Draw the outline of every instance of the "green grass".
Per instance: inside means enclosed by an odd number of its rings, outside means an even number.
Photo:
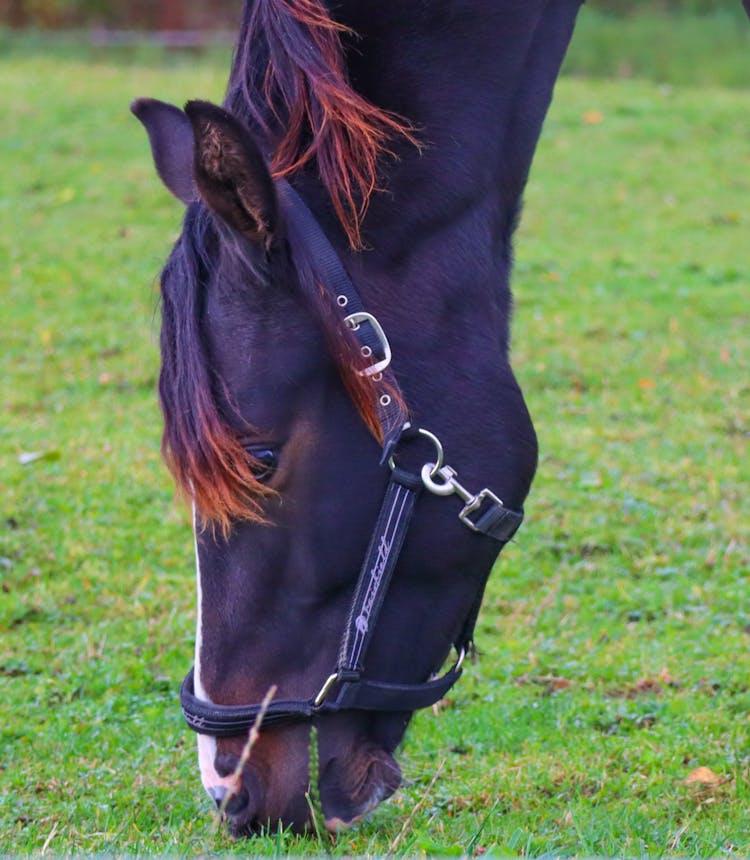
[[[397,841],[398,854],[740,856],[750,852],[749,504],[750,375],[748,371],[750,111],[742,91],[567,80],[561,83],[536,159],[517,247],[514,359],[540,434],[542,457],[525,526],[496,569],[477,631],[482,653],[439,714],[418,714],[401,755],[407,783],[395,797],[337,843],[274,834],[251,847],[267,854],[383,854]],[[126,109],[133,95],[220,98],[226,74],[222,64],[183,60],[140,65],[14,54],[0,63],[6,109],[0,149],[0,239],[3,366],[0,378],[0,695],[0,851],[23,853],[246,853],[249,847],[217,833],[197,775],[193,737],[182,725],[175,690],[191,658],[194,610],[191,535],[158,456],[156,274],[179,224],[180,209],[155,181],[143,133]],[[685,782],[698,766],[721,778],[715,786]],[[44,455],[22,466],[25,452]]]
[[[580,13],[574,40],[564,66],[566,73],[579,75],[628,78],[647,78],[656,82],[689,85],[719,85],[744,88],[750,87],[750,28],[740,0],[725,0],[724,8],[711,14],[669,14],[645,10],[622,17],[608,15],[599,9],[596,0],[589,0]]]

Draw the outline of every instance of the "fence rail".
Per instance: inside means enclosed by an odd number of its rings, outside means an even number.
[[[88,31],[89,43],[96,47],[127,47],[144,44],[173,49],[201,48],[217,45],[231,45],[236,37],[234,31],[213,29],[152,30],[148,31],[129,29],[110,29],[95,27]]]

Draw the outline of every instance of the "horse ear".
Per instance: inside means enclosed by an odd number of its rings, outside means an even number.
[[[144,126],[149,136],[153,157],[157,172],[168,190],[185,204],[191,203],[198,198],[193,177],[194,141],[191,123],[183,111],[173,105],[154,99],[138,98],[131,105],[131,110]]]
[[[254,241],[262,241],[268,248],[277,230],[278,210],[274,184],[262,153],[245,126],[227,111],[208,102],[192,101],[186,104],[185,112],[192,126],[195,143],[194,177],[199,194],[208,206],[234,228]]]

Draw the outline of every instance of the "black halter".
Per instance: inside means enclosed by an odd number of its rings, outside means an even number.
[[[469,529],[504,544],[511,539],[523,521],[523,513],[506,508],[497,496],[485,488],[474,495],[458,482],[456,472],[446,464],[440,439],[424,428],[412,428],[407,419],[399,387],[390,366],[391,352],[386,336],[376,317],[366,311],[341,261],[306,204],[285,180],[277,182],[278,193],[287,218],[294,219],[322,271],[322,282],[333,295],[345,325],[354,333],[363,356],[373,362],[361,372],[382,388],[376,406],[384,437],[381,463],[391,468],[390,480],[360,573],[342,636],[336,666],[315,697],[307,700],[272,701],[264,716],[263,727],[310,719],[317,715],[353,709],[378,711],[409,712],[430,706],[442,698],[461,675],[461,665],[472,638],[480,601],[474,606],[455,645],[459,659],[443,676],[415,684],[394,684],[364,678],[367,651],[420,493],[425,489],[439,496],[458,495],[464,504],[458,516]],[[262,705],[220,706],[196,697],[192,668],[181,685],[180,700],[187,725],[197,732],[217,737],[243,735],[253,726]],[[399,466],[400,453],[417,439],[427,440],[434,446],[435,454],[417,473]]]

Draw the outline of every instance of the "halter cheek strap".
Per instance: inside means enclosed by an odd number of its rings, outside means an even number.
[[[521,525],[523,512],[509,509],[487,487],[474,494],[459,482],[457,471],[444,463],[444,452],[439,439],[425,428],[412,428],[407,422],[397,381],[390,367],[391,353],[389,343],[377,319],[366,311],[340,259],[308,208],[287,182],[276,183],[287,217],[295,219],[321,268],[322,283],[335,292],[337,306],[342,309],[342,323],[350,327],[372,364],[362,372],[377,381],[386,380],[388,388],[399,396],[380,395],[376,408],[384,431],[382,462],[387,462],[392,473],[359,575],[340,644],[336,666],[317,694],[309,700],[272,701],[263,720],[264,728],[311,719],[318,715],[347,710],[413,712],[438,702],[460,677],[463,660],[471,641],[479,606],[477,599],[455,644],[459,656],[455,664],[440,677],[413,684],[392,683],[366,678],[366,657],[419,496],[425,489],[439,497],[457,495],[464,504],[457,516],[468,529],[505,545]],[[180,692],[181,707],[188,726],[198,733],[220,737],[244,734],[252,727],[262,705],[232,706],[214,704],[195,697],[193,668],[183,682]],[[399,455],[413,440],[428,440],[434,447],[434,455],[415,473],[398,465]]]
[[[366,311],[362,301],[338,254],[305,202],[286,180],[282,179],[276,181],[277,193],[286,218],[295,224],[319,271],[320,281],[335,300],[342,322],[356,338],[362,357],[371,363],[358,372],[371,379],[375,387],[375,409],[383,434],[383,451],[381,463],[384,463],[393,451],[407,420],[403,397],[391,365],[392,354],[390,344],[381,324],[373,314]]]
[[[441,677],[414,684],[389,683],[364,677],[366,656],[418,498],[425,487],[421,477],[394,465],[374,531],[358,579],[340,645],[337,665],[316,696],[308,700],[273,701],[267,709],[263,723],[265,728],[308,720],[318,715],[347,710],[410,712],[431,706],[444,697],[461,675],[463,660],[472,636],[476,613],[473,609],[457,644],[458,658],[455,664]],[[196,697],[194,691],[194,672],[192,668],[181,685],[180,696],[183,713],[189,727],[198,733],[221,737],[244,734],[252,727],[261,708],[259,704],[240,706],[216,705]],[[504,543],[509,541],[522,522],[522,514],[504,509],[506,513],[500,517],[496,505],[491,505],[474,526],[474,530]],[[481,522],[486,519],[492,522],[491,531],[484,530]]]

